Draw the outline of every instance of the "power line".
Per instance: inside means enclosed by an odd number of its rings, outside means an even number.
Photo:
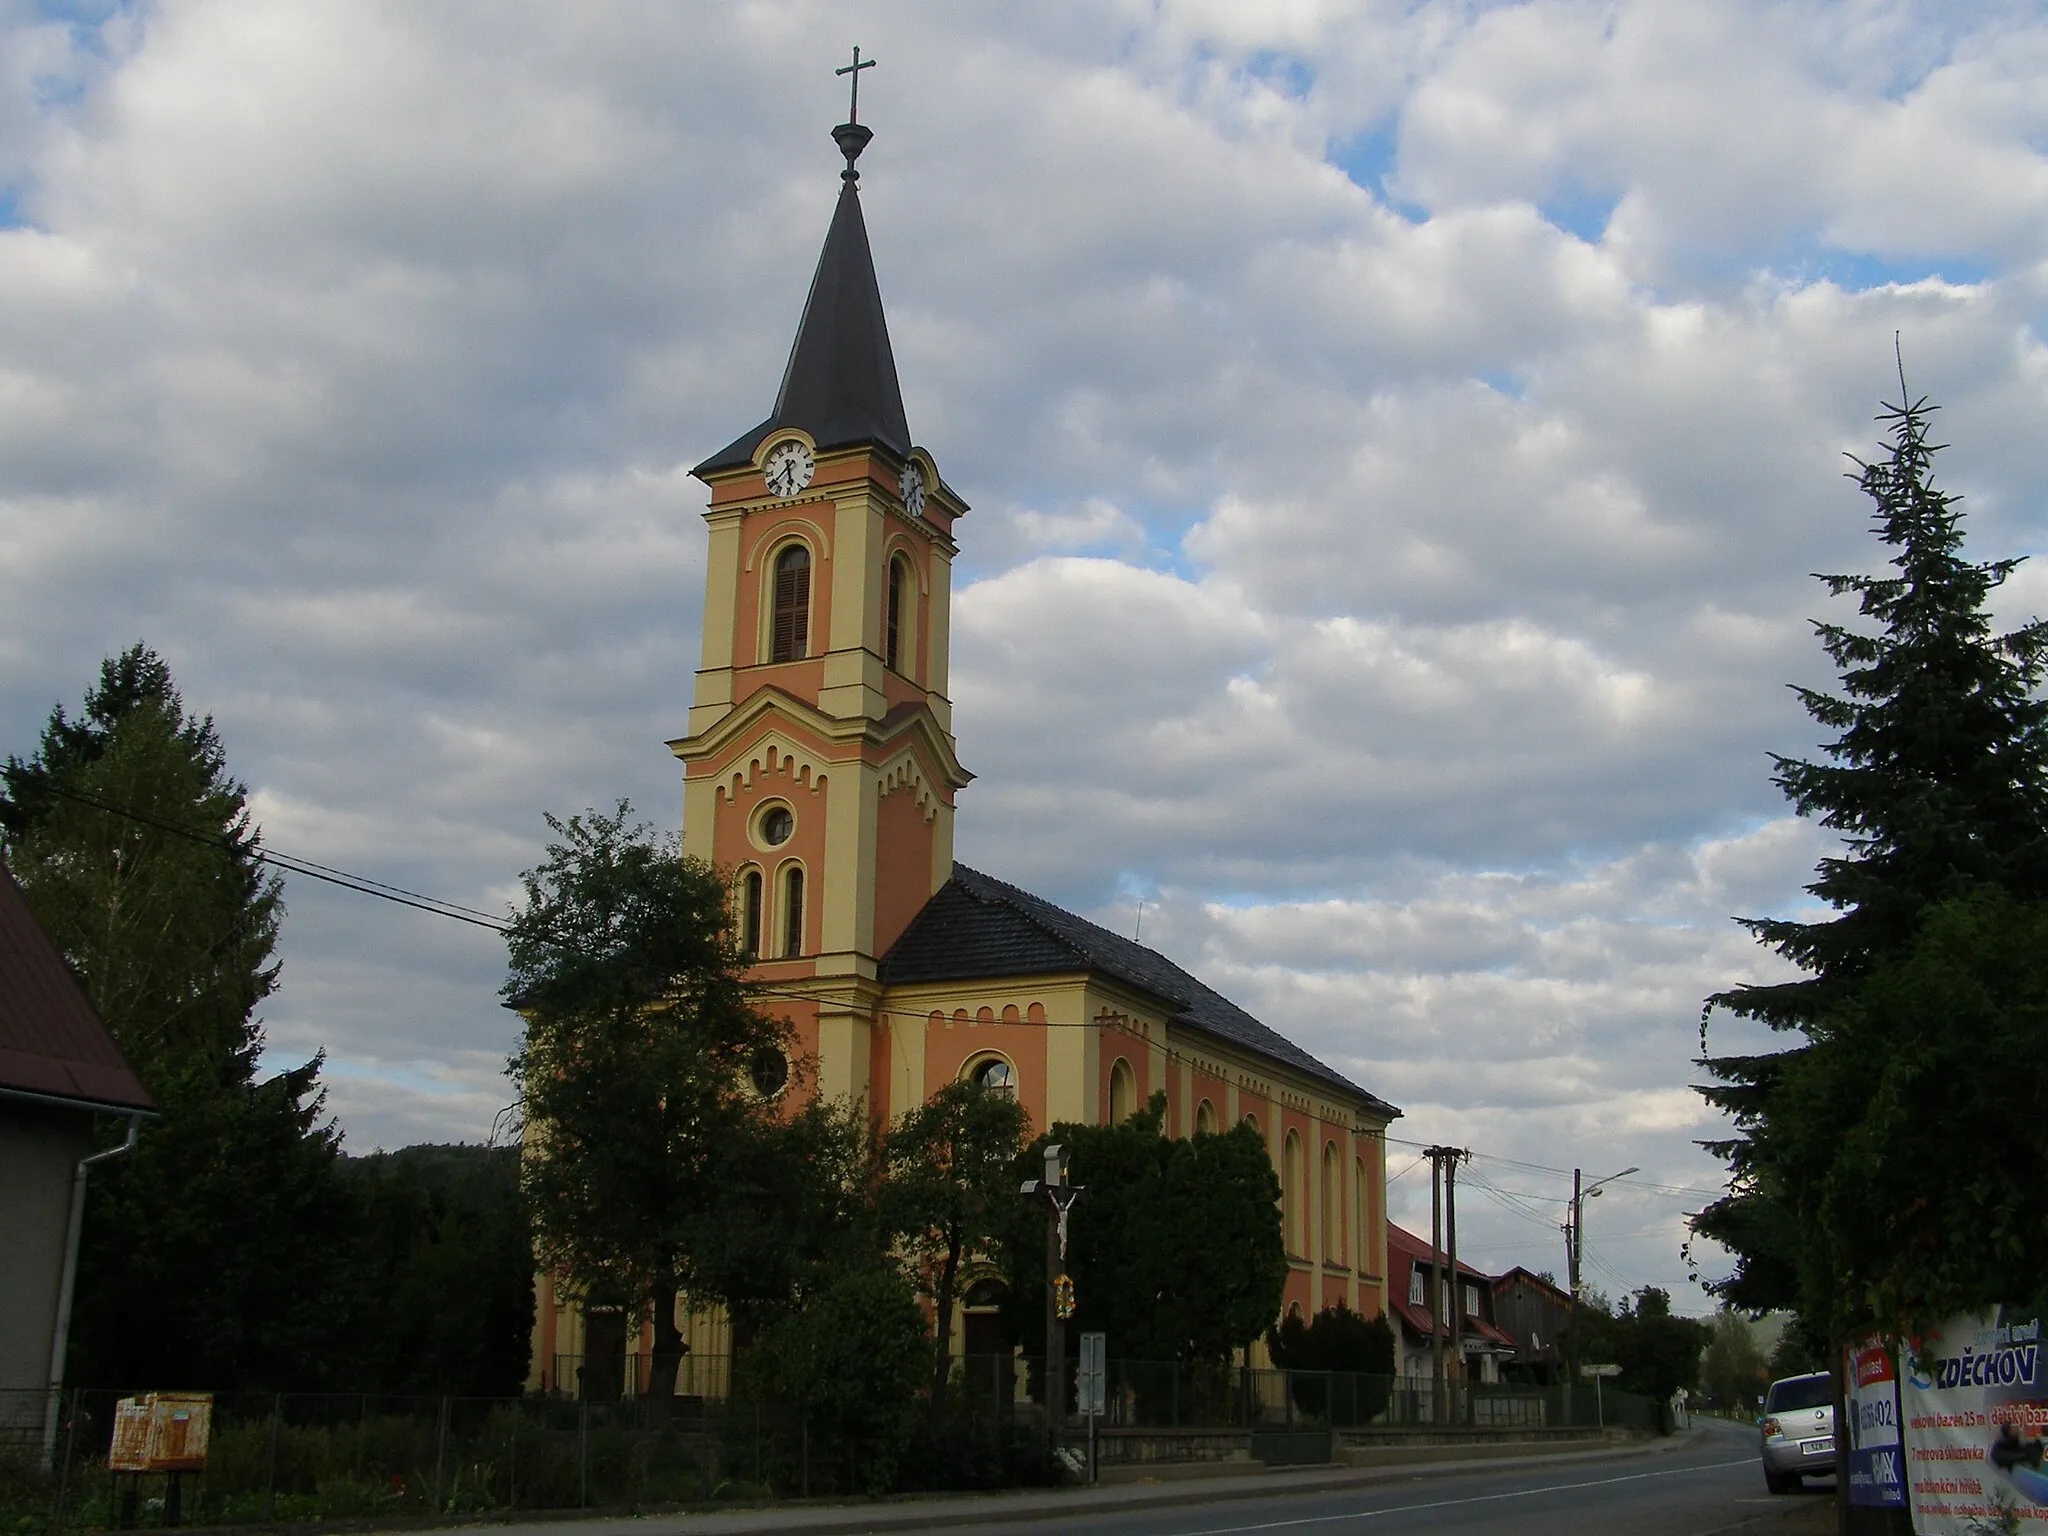
[[[254,861],[399,904],[505,934],[509,931],[509,920],[476,909],[261,846],[247,846],[217,832],[199,830],[141,810],[46,782],[38,785],[38,790],[208,846],[249,857]]]

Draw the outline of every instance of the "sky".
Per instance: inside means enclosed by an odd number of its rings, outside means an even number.
[[[1569,1176],[1639,1168],[1588,1205],[1587,1279],[1613,1297],[1656,1283],[1695,1313],[1726,1255],[1682,1255],[1683,1217],[1720,1187],[1696,1060],[1707,993],[1781,972],[1731,919],[1796,911],[1825,839],[1772,788],[1769,758],[1819,741],[1786,684],[1829,681],[1810,621],[1842,616],[1811,576],[1881,561],[1846,455],[1874,456],[1898,371],[1941,405],[1942,484],[1963,495],[1978,558],[2041,549],[2048,464],[2048,5],[1118,0],[952,3],[186,0],[131,6],[0,1],[0,753],[28,754],[52,705],[78,702],[104,656],[144,639],[217,727],[272,847],[482,909],[506,911],[557,814],[624,798],[671,828],[704,573],[703,491],[687,468],[767,415],[837,190],[840,63],[862,47],[863,197],[912,432],[967,501],[953,606],[960,858],[1150,942],[1401,1110],[1388,1156],[1394,1217],[1428,1230],[1427,1141],[1472,1148],[1458,1188],[1462,1254],[1483,1267],[1561,1270]],[[292,878],[268,1061],[326,1053],[330,1102],[352,1149],[486,1137],[510,1097],[502,948],[491,933]],[[2025,565],[1998,598],[2008,624],[2048,608],[2048,565]],[[1769,1044],[1719,1017],[1713,1050]]]

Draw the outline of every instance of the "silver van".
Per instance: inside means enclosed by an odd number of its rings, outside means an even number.
[[[1803,1475],[1833,1474],[1836,1468],[1834,1387],[1827,1373],[1814,1373],[1777,1380],[1769,1386],[1760,1423],[1762,1461],[1767,1487],[1773,1495],[1798,1491]]]

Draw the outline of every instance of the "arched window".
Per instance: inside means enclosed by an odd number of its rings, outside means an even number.
[[[1133,1072],[1127,1061],[1119,1057],[1112,1067],[1109,1085],[1109,1107],[1108,1124],[1120,1125],[1135,1112],[1135,1085]]]
[[[1260,1129],[1258,1119],[1255,1112],[1247,1112],[1242,1118],[1241,1123],[1247,1126],[1256,1134]]]
[[[1370,1208],[1364,1159],[1360,1158],[1354,1161],[1354,1204],[1355,1210],[1354,1233],[1352,1246],[1354,1267],[1360,1274],[1369,1273],[1369,1250]]]
[[[901,556],[891,557],[888,568],[885,616],[885,664],[890,670],[902,671],[901,652],[907,567]]]
[[[1320,1202],[1322,1229],[1320,1247],[1323,1258],[1328,1262],[1343,1263],[1341,1212],[1341,1175],[1339,1158],[1335,1142],[1326,1142],[1321,1161],[1321,1198]]]
[[[807,655],[811,563],[809,551],[802,544],[791,544],[775,558],[773,583],[773,620],[771,640],[771,661],[780,662],[802,659]]]
[[[1289,1129],[1284,1142],[1282,1187],[1283,1231],[1287,1253],[1297,1257],[1305,1256],[1307,1246],[1304,1238],[1305,1216],[1303,1190],[1305,1179],[1304,1156],[1299,1136]]]
[[[760,870],[751,870],[744,876],[742,894],[742,937],[744,954],[757,959],[761,952],[764,882]]]
[[[793,865],[786,870],[783,908],[784,928],[782,954],[792,957],[802,954],[804,935],[804,874],[801,867]]]
[[[1215,1134],[1217,1130],[1217,1116],[1212,1102],[1205,1098],[1198,1104],[1195,1120],[1195,1131],[1196,1135]]]
[[[1005,1096],[1015,1095],[1015,1075],[1008,1062],[999,1057],[990,1057],[975,1063],[968,1073],[969,1080],[988,1093]]]

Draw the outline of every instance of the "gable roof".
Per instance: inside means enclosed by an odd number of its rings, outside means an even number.
[[[1171,1007],[1168,1024],[1201,1032],[1295,1069],[1354,1099],[1372,1112],[1392,1118],[1401,1112],[1337,1073],[1154,950],[1116,934],[1017,887],[956,863],[951,878],[921,909],[881,962],[881,980],[889,985],[969,980],[1003,976],[1083,971],[1109,976],[1156,996]]]
[[[1493,1284],[1497,1295],[1519,1282],[1554,1304],[1569,1308],[1572,1302],[1570,1293],[1544,1277],[1522,1266],[1516,1266],[1494,1279]]]
[[[31,909],[22,890],[4,866],[0,864],[0,1088],[117,1111],[148,1109],[154,1105]]]
[[[786,426],[808,431],[820,451],[862,443],[878,443],[901,458],[910,454],[911,441],[854,174],[845,177],[771,417],[695,467],[698,474],[747,465],[764,437]]]
[[[1447,1256],[1427,1242],[1390,1221],[1387,1225],[1390,1279],[1397,1257],[1412,1265],[1427,1266],[1433,1258],[1449,1268]],[[1409,1303],[1409,1287],[1405,1284],[1388,1286],[1387,1297],[1389,1308],[1409,1331],[1424,1340],[1432,1337],[1435,1324],[1429,1306]],[[1487,1318],[1466,1314],[1461,1320],[1460,1335],[1505,1348],[1517,1347],[1514,1338]],[[1484,1283],[1490,1296],[1493,1288],[1491,1278],[1462,1260],[1456,1266],[1458,1275]]]

